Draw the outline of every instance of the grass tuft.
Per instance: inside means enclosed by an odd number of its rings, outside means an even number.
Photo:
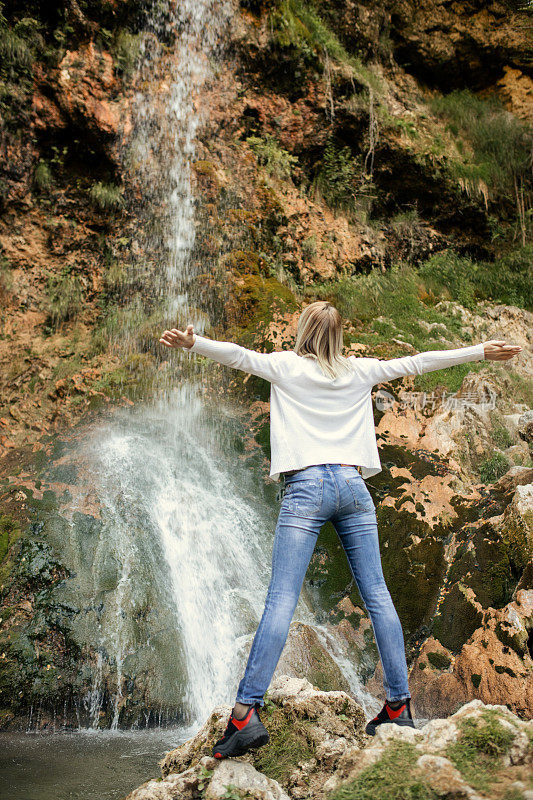
[[[97,182],[89,189],[89,196],[94,205],[102,211],[116,211],[123,207],[123,199],[120,187],[114,184],[106,184],[101,182]]]
[[[411,743],[398,740],[393,740],[388,746],[383,756],[374,764],[366,768],[354,779],[339,787],[327,796],[327,800],[385,800],[436,800],[437,795],[425,781],[417,775],[416,762],[420,754]]]
[[[48,314],[48,322],[54,330],[58,328],[61,324],[74,317],[81,310],[83,301],[84,293],[82,284],[79,277],[75,274],[71,272],[66,272],[49,280],[47,288],[48,298],[47,308]]]
[[[489,790],[498,769],[501,765],[501,759],[509,750],[514,739],[513,731],[504,727],[500,722],[498,712],[494,709],[485,709],[479,718],[467,718],[459,722],[460,734],[458,740],[447,747],[445,754],[462,774],[465,779],[474,789],[485,792]]]

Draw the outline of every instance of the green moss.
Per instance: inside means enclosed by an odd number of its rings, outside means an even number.
[[[388,745],[384,754],[377,762],[363,770],[356,778],[342,785],[327,795],[327,800],[386,800],[436,800],[437,795],[417,773],[416,762],[420,754],[411,743],[395,740]]]
[[[448,573],[448,581],[452,583],[458,581],[474,590],[476,598],[484,608],[490,606],[501,608],[511,599],[517,580],[510,557],[509,549],[499,532],[495,531],[489,523],[471,532],[465,531],[459,532],[458,537],[460,543],[453,562]],[[464,541],[460,540],[465,535]]]
[[[121,29],[117,34],[113,47],[117,72],[125,82],[130,81],[135,71],[139,57],[142,38],[144,34],[134,34],[126,30]]]
[[[444,544],[423,520],[416,519],[410,514],[398,512],[395,508],[380,506],[377,511],[383,569],[387,585],[401,620],[404,631],[407,635],[415,634],[420,625],[429,623],[432,610],[435,606],[445,569],[444,556]],[[413,536],[419,537],[420,541],[413,541]]]
[[[258,751],[253,758],[253,765],[259,771],[283,784],[299,762],[308,760],[314,756],[314,746],[309,735],[309,729],[313,722],[292,716],[283,710],[275,706],[267,710],[264,717],[266,726],[269,732],[270,740],[268,747]]]
[[[514,739],[513,731],[503,727],[498,717],[498,712],[493,709],[485,709],[479,718],[467,718],[459,721],[460,734],[458,740],[447,747],[445,754],[454,764],[469,784],[475,789],[485,792],[489,790],[501,765],[501,759],[509,750]]]
[[[0,593],[3,588],[10,575],[13,565],[13,560],[9,555],[10,550],[20,537],[21,533],[19,525],[11,515],[3,514],[0,517]]]
[[[432,651],[427,653],[427,659],[435,668],[443,670],[448,668],[451,663],[451,659],[447,655],[442,653],[438,651]]]
[[[433,618],[432,633],[445,647],[453,652],[458,652],[462,646],[481,624],[482,620],[482,615],[469,598],[465,586],[456,582],[446,594],[438,614]]]

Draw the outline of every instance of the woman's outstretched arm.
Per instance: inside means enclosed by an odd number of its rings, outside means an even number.
[[[234,343],[210,339],[199,335],[193,332],[193,325],[189,324],[184,332],[177,329],[173,329],[165,331],[159,341],[168,347],[181,347],[189,352],[194,352],[208,357],[220,363],[258,376],[272,382],[282,377],[286,369],[282,363],[285,355],[283,351],[268,353],[262,353],[248,349]]]
[[[456,349],[427,351],[415,355],[402,357],[389,360],[368,359],[368,365],[365,364],[365,370],[372,385],[408,375],[415,374],[420,374],[472,361],[487,360],[508,360],[521,351],[522,347],[508,344],[500,339]]]

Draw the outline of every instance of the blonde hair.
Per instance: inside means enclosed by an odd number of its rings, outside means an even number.
[[[343,340],[342,319],[338,310],[329,301],[316,301],[305,307],[298,320],[294,352],[303,357],[315,357],[325,375],[333,379],[353,369],[347,357],[342,355]]]

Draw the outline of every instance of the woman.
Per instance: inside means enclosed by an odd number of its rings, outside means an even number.
[[[335,526],[372,624],[382,666],[386,701],[381,711],[365,727],[372,736],[379,725],[386,723],[415,727],[411,711],[403,631],[382,573],[375,505],[363,479],[381,471],[373,420],[371,392],[374,385],[411,374],[420,374],[466,362],[486,359],[507,361],[522,349],[498,340],[451,350],[431,351],[389,360],[342,355],[343,338],[341,314],[328,301],[316,301],[305,307],[299,318],[294,349],[263,354],[232,343],[212,340],[193,333],[193,326],[165,331],[159,341],[168,347],[178,347],[210,357],[217,362],[264,378],[271,383],[270,408],[271,478],[283,477],[283,495],[273,544],[272,573],[263,614],[252,644],[244,676],[239,685],[234,706],[223,736],[213,747],[213,756],[220,758],[241,755],[270,741],[258,713],[284,646],[306,572],[321,527],[328,519]]]

